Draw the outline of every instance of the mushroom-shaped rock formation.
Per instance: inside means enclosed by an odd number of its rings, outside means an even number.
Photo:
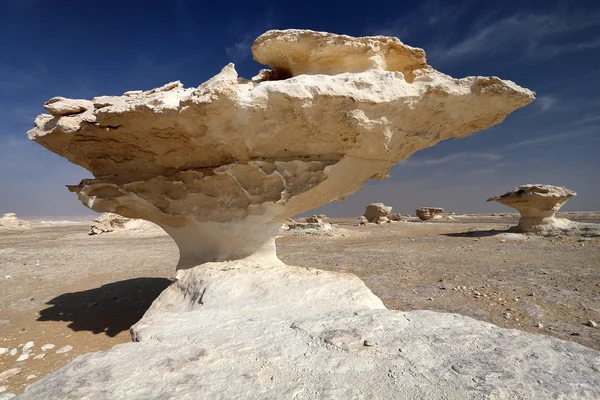
[[[98,212],[111,212],[156,223],[174,238],[181,252],[178,268],[189,268],[204,262],[240,259],[251,256],[275,260],[274,238],[283,219],[337,199],[344,199],[372,178],[385,178],[391,166],[415,152],[449,138],[460,138],[499,123],[510,113],[534,100],[534,93],[509,81],[484,77],[452,78],[427,66],[424,51],[403,44],[399,39],[378,36],[359,38],[303,30],[269,31],[258,38],[253,46],[254,59],[274,67],[249,81],[239,77],[232,63],[198,88],[186,88],[178,81],[153,90],[128,92],[122,96],[101,96],[88,101],[54,97],[46,105],[52,115],[39,115],[28,137],[92,172],[95,177],[70,187],[85,205]]]
[[[366,218],[368,222],[377,223],[382,217],[386,217],[390,214],[392,210],[392,206],[387,206],[382,203],[372,203],[367,205],[365,209],[364,217]]]
[[[199,87],[185,89],[178,81],[150,91],[94,98],[91,103],[54,98],[47,106],[52,114],[39,116],[28,136],[49,149],[90,170],[95,177],[70,188],[91,209],[150,220],[164,228],[178,244],[181,255],[176,282],[166,289],[131,331],[135,342],[116,346],[112,350],[80,356],[64,368],[28,387],[20,399],[109,398],[148,399],[205,397],[210,398],[364,398],[479,398],[493,393],[502,398],[549,397],[598,398],[600,393],[597,371],[599,353],[575,344],[501,328],[456,315],[418,311],[410,313],[391,311],[354,275],[285,266],[275,256],[274,238],[285,218],[325,203],[348,196],[373,177],[385,178],[391,166],[415,152],[450,137],[462,137],[500,122],[507,114],[533,101],[533,93],[505,80],[477,77],[454,79],[427,66],[423,50],[403,45],[398,39],[381,37],[358,38],[308,31],[270,31],[258,38],[253,47],[255,59],[274,67],[249,81],[239,78],[232,65]]]
[[[5,213],[0,219],[0,228],[11,229],[29,229],[31,226],[29,222],[18,219],[15,213]]]
[[[573,191],[562,187],[549,185],[535,184],[527,184],[522,186],[516,187],[507,193],[489,198],[487,201],[495,201],[507,206],[517,209],[521,215],[518,225],[510,229],[513,231],[523,233],[550,233],[558,231],[570,229],[574,223],[566,218],[559,218],[555,217],[555,213],[572,197],[577,194]]]
[[[424,207],[416,210],[416,215],[419,219],[424,221],[426,220],[437,219],[441,218],[443,213],[444,213],[444,209],[443,208],[431,207]]]

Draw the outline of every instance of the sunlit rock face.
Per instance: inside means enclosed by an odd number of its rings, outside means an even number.
[[[359,38],[304,30],[269,31],[257,39],[252,48],[255,59],[272,67],[251,80],[239,78],[232,63],[198,88],[185,88],[177,81],[152,90],[128,92],[121,96],[100,96],[88,101],[55,97],[44,105],[51,114],[39,115],[28,137],[90,171],[96,177],[70,187],[87,207],[99,212],[112,212],[131,218],[147,219],[160,226],[176,240],[182,254],[178,268],[187,268],[206,262],[254,257],[275,260],[274,238],[283,219],[352,194],[371,178],[385,178],[392,166],[415,152],[449,138],[460,138],[499,123],[510,113],[534,100],[533,92],[495,77],[469,77],[457,80],[427,66],[424,50],[407,46],[396,38],[376,36]]]
[[[527,233],[546,233],[557,232],[573,228],[577,224],[565,218],[559,218],[554,215],[570,198],[577,194],[573,191],[562,187],[549,185],[535,184],[527,184],[522,186],[516,187],[507,193],[489,198],[487,201],[495,201],[507,206],[517,209],[521,215],[518,225],[512,228],[513,231]]]

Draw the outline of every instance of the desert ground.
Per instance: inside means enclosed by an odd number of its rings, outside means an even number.
[[[284,235],[276,240],[279,258],[288,264],[356,274],[391,309],[406,310],[425,309],[466,315],[504,327],[553,336],[600,350],[600,327],[593,327],[595,321],[600,325],[600,238],[522,236],[505,233],[507,227],[516,223],[516,214],[470,215],[452,220],[420,222],[414,220],[378,225],[354,226],[357,218],[331,219],[336,231],[334,235]],[[179,253],[169,236],[158,234],[133,235],[120,233],[89,236],[87,223],[55,225],[34,223],[32,229],[24,231],[0,231],[0,348],[8,349],[0,357],[0,372],[19,367],[19,373],[0,382],[0,390],[9,393],[21,393],[27,385],[60,368],[77,355],[106,349],[130,339],[128,330],[141,316],[156,296],[172,282]],[[600,223],[600,213],[568,214],[571,219]],[[28,358],[16,361],[23,353],[22,347],[29,341],[34,342]],[[43,352],[40,347],[47,344],[56,346]],[[71,350],[56,353],[65,346],[72,346]]]

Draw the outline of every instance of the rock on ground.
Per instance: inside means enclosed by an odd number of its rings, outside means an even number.
[[[367,219],[368,222],[376,223],[379,222],[382,217],[386,217],[390,214],[392,210],[392,206],[387,206],[382,203],[372,203],[366,206],[365,212],[363,216]]]
[[[442,218],[443,212],[444,214],[444,210],[443,208],[431,207],[424,207],[416,210],[416,216],[421,220],[425,220],[438,219]]]
[[[29,229],[31,226],[29,222],[18,219],[15,213],[5,213],[1,219],[0,217],[0,229]]]
[[[153,232],[157,233],[161,231],[160,227],[148,221],[126,218],[114,213],[105,213],[91,221],[89,235],[95,235],[113,232]]]

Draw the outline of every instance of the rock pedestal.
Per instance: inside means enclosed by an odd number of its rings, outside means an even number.
[[[513,231],[523,233],[547,233],[558,232],[572,228],[575,224],[571,221],[565,218],[557,218],[555,214],[570,198],[576,195],[575,192],[563,187],[549,185],[535,184],[527,184],[515,188],[504,194],[492,197],[486,201],[495,201],[507,206],[517,209],[520,213],[521,217],[517,226],[510,229]]]

